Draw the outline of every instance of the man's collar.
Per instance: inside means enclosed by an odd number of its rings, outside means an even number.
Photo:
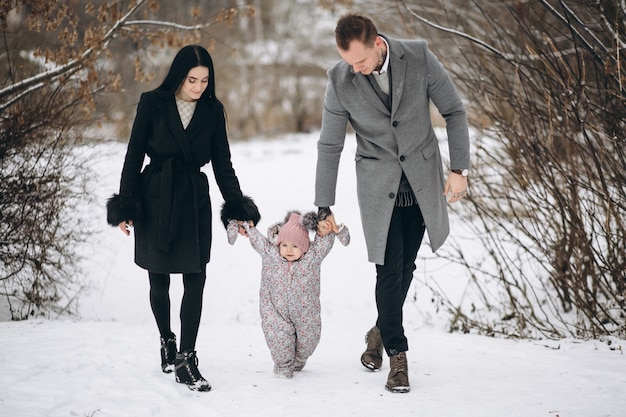
[[[390,51],[389,44],[386,39],[382,36],[378,35],[384,42],[386,46],[386,55],[385,60],[382,66],[380,71],[376,73],[378,73],[378,75],[384,74],[388,69],[390,58]]]

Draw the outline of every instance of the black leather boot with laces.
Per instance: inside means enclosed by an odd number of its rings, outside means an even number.
[[[161,356],[161,368],[164,373],[170,373],[174,371],[176,354],[177,350],[176,337],[173,333],[170,338],[166,340],[162,337],[160,338],[161,346],[160,352]]]
[[[187,351],[176,354],[175,364],[176,380],[177,382],[186,384],[188,388],[194,391],[210,391],[211,387],[209,383],[200,373],[198,369],[198,360],[195,351]]]

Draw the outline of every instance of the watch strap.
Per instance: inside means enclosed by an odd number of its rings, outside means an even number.
[[[464,177],[467,177],[468,175],[468,169],[462,169],[464,170],[458,169],[454,169],[456,170],[451,170],[451,172],[455,173]]]

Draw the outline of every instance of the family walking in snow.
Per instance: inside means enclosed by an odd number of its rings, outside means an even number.
[[[330,207],[334,205],[339,163],[349,122],[356,134],[356,175],[359,206],[369,261],[375,264],[377,320],[366,334],[366,348],[360,358],[361,364],[373,372],[382,368],[384,352],[389,358],[390,370],[384,387],[391,392],[410,392],[407,361],[408,341],[404,332],[402,310],[413,276],[417,254],[426,231],[434,252],[445,242],[449,232],[447,204],[462,200],[467,194],[469,166],[469,135],[465,108],[446,70],[422,40],[399,40],[379,33],[370,19],[357,13],[340,17],[335,29],[335,41],[341,60],[329,69],[318,148],[314,203],[319,213],[289,212],[285,220],[270,227],[266,238],[257,229],[261,214],[253,200],[243,194],[231,160],[224,107],[216,97],[213,61],[206,48],[189,44],[177,53],[162,84],[140,98],[121,175],[120,190],[107,201],[107,221],[129,235],[132,227],[135,237],[135,264],[148,271],[151,307],[160,336],[161,368],[165,373],[174,372],[176,381],[196,391],[209,391],[212,387],[199,371],[195,347],[199,327],[207,264],[211,258],[212,212],[207,176],[199,169],[210,162],[223,200],[221,218],[231,245],[239,234],[246,236],[262,258],[260,305],[263,332],[273,360],[275,376],[289,378],[302,369],[319,343],[321,331],[320,298],[320,266],[336,239],[346,246],[350,238],[348,227],[336,223]],[[169,288],[171,273],[182,273],[184,290],[180,313],[180,344],[171,328]],[[446,121],[451,171],[445,178],[438,142],[431,123],[430,106],[432,101]],[[143,167],[146,155],[151,162]],[[309,233],[316,234],[311,243]]]

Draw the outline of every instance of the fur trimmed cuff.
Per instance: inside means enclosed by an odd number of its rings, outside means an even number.
[[[225,229],[228,225],[229,220],[239,220],[247,222],[252,221],[254,225],[257,225],[261,217],[258,209],[252,198],[244,195],[242,199],[227,201],[222,204],[220,217]]]
[[[107,213],[107,223],[112,226],[116,227],[122,222],[131,220],[135,223],[139,223],[141,220],[142,209],[141,202],[135,198],[130,198],[117,194],[113,194],[107,201],[106,205]]]

